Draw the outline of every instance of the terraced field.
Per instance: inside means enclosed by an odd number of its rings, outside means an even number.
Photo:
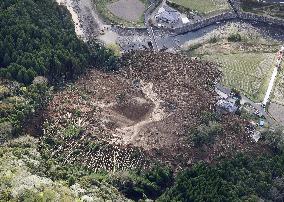
[[[273,53],[239,53],[237,54],[220,54],[205,56],[205,59],[214,61],[220,64],[220,69],[223,73],[223,84],[228,87],[235,88],[239,90],[254,101],[258,102],[262,101],[266,91],[273,68],[275,58]]]
[[[187,8],[193,10],[194,10],[200,13],[207,14],[213,12],[222,10],[229,9],[229,6],[227,1],[225,0],[170,0],[170,2],[172,2],[185,8]]]

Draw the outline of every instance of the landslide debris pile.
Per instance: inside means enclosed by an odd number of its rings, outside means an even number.
[[[227,155],[239,151],[246,151],[253,147],[251,142],[244,128],[244,122],[237,117],[229,115],[205,122],[202,114],[215,114],[216,95],[213,84],[219,80],[220,74],[214,64],[190,59],[182,55],[167,53],[138,52],[125,54],[122,58],[121,70],[113,73],[107,73],[96,70],[91,71],[76,82],[55,94],[46,111],[47,116],[44,129],[44,141],[51,151],[53,156],[62,159],[62,163],[77,163],[95,170],[122,170],[140,167],[147,167],[152,160],[170,163],[174,166],[187,166],[199,160],[213,161],[216,157]],[[193,135],[197,136],[197,141],[193,141]],[[204,134],[210,135],[204,139]]]
[[[121,73],[126,80],[129,80],[136,84],[137,91],[139,91],[156,106],[149,117],[150,120],[143,124],[138,123],[139,129],[134,135],[126,132],[121,134],[122,138],[126,143],[130,143],[147,149],[162,148],[165,146],[172,146],[176,141],[177,137],[183,133],[185,125],[197,125],[200,121],[200,114],[204,111],[212,111],[216,102],[216,98],[214,88],[214,84],[219,78],[219,73],[216,67],[211,63],[197,61],[193,61],[182,55],[177,55],[169,53],[164,53],[154,54],[150,52],[139,52],[134,54],[126,54],[122,59],[124,62]],[[126,128],[131,130],[131,127]],[[124,139],[127,137],[128,141]]]

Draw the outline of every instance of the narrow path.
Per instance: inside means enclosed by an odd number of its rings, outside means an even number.
[[[147,28],[148,34],[150,38],[153,45],[153,47],[154,51],[158,51],[159,50],[153,29],[150,24],[149,22],[151,15],[154,11],[156,7],[165,3],[165,0],[164,0],[159,3],[154,2],[156,1],[151,2],[150,6],[147,8],[144,14],[144,19],[145,27]]]
[[[71,0],[56,0],[56,1],[59,5],[63,5],[66,6],[66,7],[70,13],[75,26],[75,31],[77,35],[77,36],[81,37],[85,42],[86,38],[86,35],[85,37],[84,31],[81,25],[80,19],[78,14],[75,10],[74,8]]]
[[[111,26],[106,23],[100,18],[98,14],[94,3],[93,0],[55,0],[58,4],[66,6],[70,13],[75,26],[75,29],[77,36],[81,38],[85,41],[91,40],[92,39],[97,38],[106,44],[113,43],[114,43],[117,37],[117,34],[113,32],[110,28]],[[104,35],[101,35],[102,31],[104,32]]]
[[[276,78],[278,72],[278,68],[279,67],[275,66],[270,80],[267,91],[266,92],[264,99],[262,103],[264,107],[265,107],[269,100],[271,92],[272,92],[273,88]]]
[[[283,54],[282,49],[284,49],[282,45],[281,51],[280,49],[277,56],[276,66],[275,64],[275,66],[270,80],[268,88],[265,95],[264,99],[262,103],[263,107],[265,107],[269,101],[270,96],[273,89],[273,85],[274,86],[278,71],[278,70],[280,67],[282,60]]]
[[[233,10],[237,15],[238,16],[241,11],[240,6],[240,2],[237,0],[228,0],[228,2]]]

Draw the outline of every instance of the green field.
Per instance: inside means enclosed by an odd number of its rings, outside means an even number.
[[[172,2],[176,4],[192,10],[194,10],[200,13],[206,14],[217,11],[229,9],[229,5],[227,1],[225,0],[170,0],[170,2]]]
[[[246,12],[250,12],[261,15],[266,15],[279,18],[284,18],[284,4],[277,3],[261,2],[257,0],[242,0],[240,1],[242,10]]]
[[[278,73],[277,78],[276,85],[275,83],[272,99],[272,101],[280,104],[284,105],[284,72],[283,67],[284,69],[284,62],[282,62],[282,66]]]
[[[204,60],[205,59],[217,62],[220,65],[220,69],[223,73],[223,84],[228,87],[235,88],[239,90],[254,101],[259,102],[264,98],[265,93],[268,86],[269,80],[273,70],[274,60],[274,53],[239,53],[237,54],[219,54],[207,56],[204,56]]]

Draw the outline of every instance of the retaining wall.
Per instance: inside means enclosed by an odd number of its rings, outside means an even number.
[[[193,22],[188,23],[182,27],[173,29],[171,30],[176,34],[180,34],[192,31],[197,30],[215,23],[220,21],[229,20],[237,18],[237,14],[234,12],[225,12],[211,17]]]

